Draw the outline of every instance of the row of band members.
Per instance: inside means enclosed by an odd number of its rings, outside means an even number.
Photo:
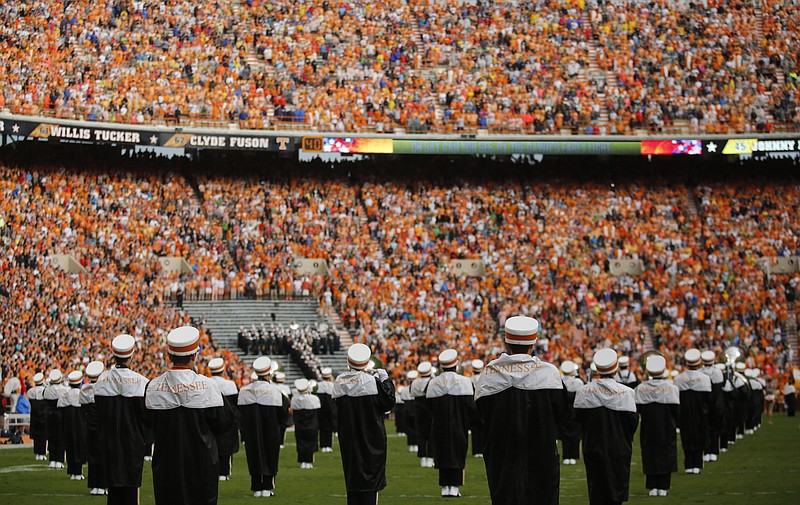
[[[255,380],[238,391],[234,383],[223,377],[224,363],[218,358],[210,361],[211,379],[193,372],[200,333],[189,325],[173,330],[167,338],[172,369],[150,382],[126,366],[136,347],[132,336],[120,335],[111,342],[115,364],[107,371],[101,362],[91,362],[84,371],[91,382],[84,385],[82,372],[71,372],[64,387],[60,371],[52,371],[47,388],[41,373],[29,395],[33,407],[31,428],[36,459],[45,459],[48,448],[52,468],[62,468],[66,451],[67,473],[74,479],[82,479],[82,464],[88,461],[88,483],[92,494],[108,494],[108,503],[137,504],[143,464],[153,445],[152,467],[156,504],[216,504],[219,482],[228,478],[232,456],[239,448],[239,431],[244,442],[252,490],[257,498],[274,496],[279,457],[291,406],[295,424],[298,462],[302,468],[312,468],[315,451],[332,452],[333,432],[338,430],[348,504],[377,504],[378,492],[385,487],[386,446],[385,413],[395,408],[398,432],[405,432],[410,450],[417,452],[422,466],[438,468],[442,497],[460,497],[470,429],[473,435],[473,454],[484,457],[492,503],[558,503],[560,463],[556,439],[563,440],[563,464],[576,464],[582,444],[591,504],[620,503],[627,500],[633,439],[641,415],[643,469],[651,496],[666,495],[677,461],[676,427],[680,427],[686,473],[695,474],[731,444],[760,425],[760,409],[753,407],[763,399],[763,380],[714,367],[715,354],[691,349],[685,355],[687,370],[670,381],[663,356],[653,355],[646,360],[647,381],[640,384],[634,373],[620,372],[617,354],[612,348],[596,352],[592,366],[596,379],[585,385],[577,375],[577,365],[565,361],[559,369],[531,355],[540,324],[533,317],[510,317],[505,324],[505,353],[470,378],[457,374],[458,353],[450,348],[438,356],[442,373],[434,378],[430,362],[409,373],[412,385],[396,396],[394,385],[384,370],[371,368],[371,349],[358,343],[348,349],[348,371],[333,380],[329,369],[315,390],[307,379],[296,380],[294,396],[286,385],[272,383],[272,362],[264,356],[253,362]],[[794,390],[786,397],[791,416],[794,410]]]

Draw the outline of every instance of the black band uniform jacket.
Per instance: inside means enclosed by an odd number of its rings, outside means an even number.
[[[144,400],[145,390],[148,380],[141,375],[124,366],[116,365],[102,373],[95,384],[94,395],[98,418],[98,445],[100,449],[99,459],[104,468],[107,487],[140,487],[145,453],[145,415]]]
[[[152,461],[155,502],[159,505],[213,505],[217,503],[218,485],[219,457],[216,439],[233,421],[233,413],[225,402],[216,381],[188,369],[175,367],[150,382],[147,387],[145,402],[148,418],[153,430],[155,448]]]
[[[250,475],[270,478],[278,475],[281,439],[281,427],[285,425],[288,416],[289,404],[289,398],[283,394],[278,387],[267,380],[259,380],[242,387],[238,397],[238,402],[241,418],[241,429]]]
[[[386,485],[385,470],[386,466],[387,444],[384,416],[395,405],[395,390],[393,382],[388,378],[382,381],[367,372],[353,370],[340,374],[334,383],[333,397],[336,403],[338,416],[339,441],[347,491],[367,493],[381,491]]]
[[[638,424],[634,394],[633,390],[611,378],[601,377],[582,387],[577,393],[574,404],[576,417],[582,426],[583,455],[585,463],[590,502],[622,502],[628,499],[633,438]]]
[[[635,390],[635,396],[636,406],[641,417],[640,443],[642,454],[643,473],[647,475],[664,475],[677,471],[677,436],[676,432],[679,406],[680,405],[679,390],[671,381],[663,379],[651,379],[638,385]]]
[[[517,504],[554,505],[558,503],[559,493],[560,460],[557,448],[557,428],[563,417],[565,396],[559,371],[555,366],[528,355],[503,355],[486,365],[478,380],[475,395],[477,407],[482,420],[485,437],[484,458],[492,504]]]

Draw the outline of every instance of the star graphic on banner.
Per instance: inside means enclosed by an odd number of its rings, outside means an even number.
[[[707,152],[710,153],[716,153],[717,146],[713,141],[707,144]]]
[[[20,128],[18,124],[14,124],[12,127],[13,134],[14,133],[18,133],[20,130]]]
[[[157,144],[158,142],[158,137],[155,135],[154,135],[149,138],[151,144]]]

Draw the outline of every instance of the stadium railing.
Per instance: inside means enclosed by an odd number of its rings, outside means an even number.
[[[4,431],[8,432],[11,428],[24,427],[28,427],[30,424],[30,414],[12,413],[5,413],[3,417],[3,427]]]
[[[3,108],[1,112],[34,117],[47,117],[72,120],[85,121],[95,124],[101,123],[200,128],[233,129],[246,129],[264,131],[329,131],[319,125],[310,124],[307,120],[303,122],[280,120],[271,115],[264,119],[256,118],[226,120],[216,119],[207,114],[195,115],[184,114],[178,122],[171,116],[162,116],[139,122],[124,121],[118,114],[110,114],[108,121],[87,119],[84,113],[57,113],[53,108],[31,110],[21,105]],[[531,136],[554,135],[553,132],[536,133],[531,125],[524,125],[520,127],[511,127],[506,124],[493,127],[476,127],[469,125],[457,128],[451,123],[426,125],[419,127],[384,124],[380,132],[376,124],[358,126],[336,133],[388,133],[487,135],[518,135]],[[572,128],[566,127],[561,128],[556,135],[566,136],[579,135],[607,135],[615,137],[667,134],[720,134],[724,135],[749,133],[745,131],[735,131],[733,127],[727,124],[711,125],[711,132],[706,125],[698,129],[707,131],[694,131],[685,121],[677,120],[678,124],[666,125],[660,128],[646,127],[637,127],[627,134],[619,134],[609,133],[609,123],[583,122]],[[800,126],[792,123],[770,123],[763,131],[750,133],[793,133],[799,130]],[[598,126],[597,133],[588,133],[586,128]]]

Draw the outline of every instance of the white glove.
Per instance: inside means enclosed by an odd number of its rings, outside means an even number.
[[[382,382],[388,379],[388,374],[385,369],[377,369],[376,375],[380,382]]]

